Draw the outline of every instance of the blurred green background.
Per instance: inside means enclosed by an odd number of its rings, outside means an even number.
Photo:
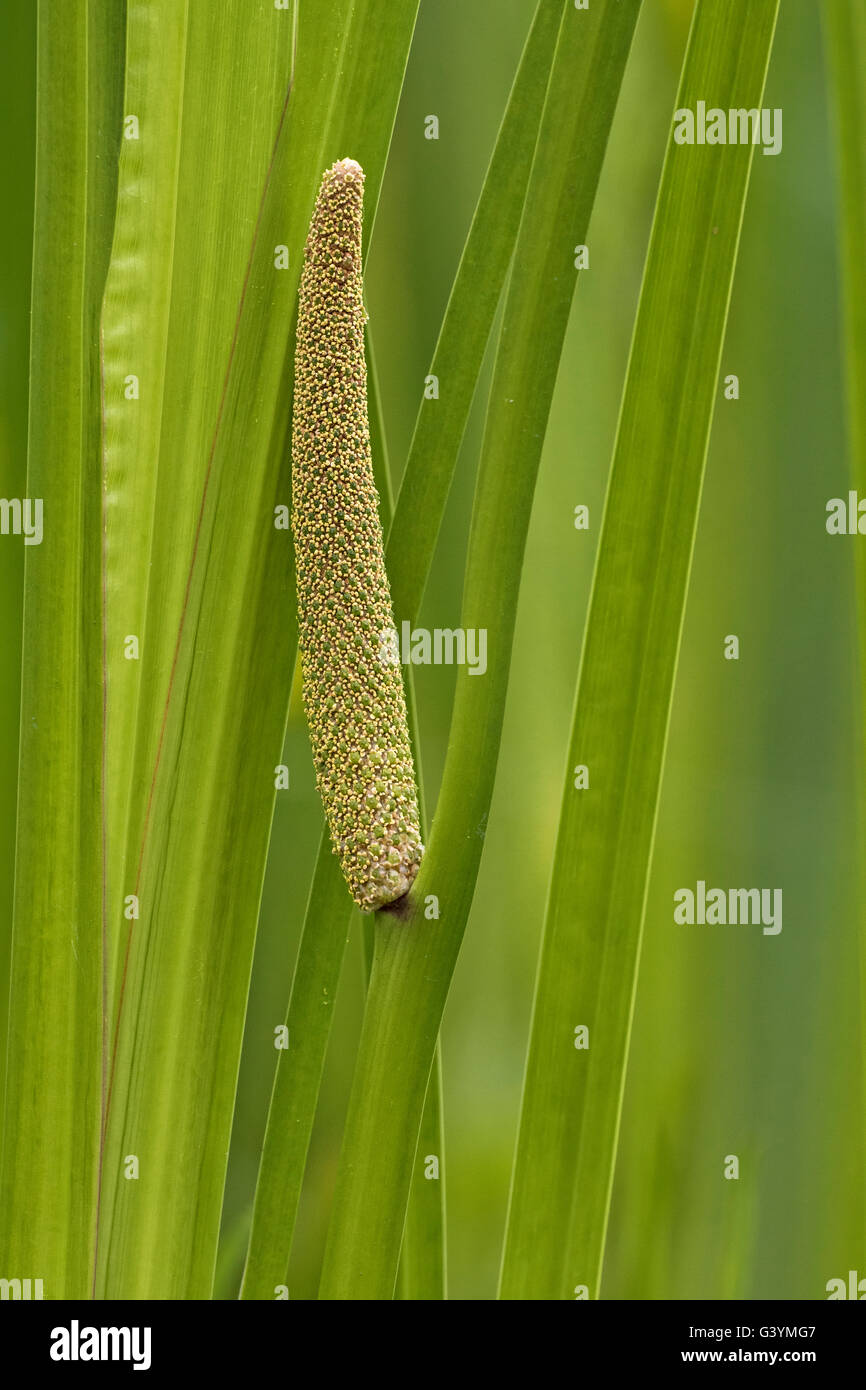
[[[848,491],[839,335],[835,180],[818,3],[783,0],[764,105],[784,108],[783,154],[755,160],[722,370],[740,376],[740,400],[718,400],[678,676],[649,897],[603,1291],[605,1298],[824,1298],[827,1280],[864,1266],[863,1139],[856,852],[860,743],[851,545],[824,532],[825,501]],[[502,752],[477,892],[443,1028],[450,1296],[469,1300],[494,1296],[535,971],[593,561],[640,278],[690,14],[689,0],[645,0],[589,233],[590,269],[580,276],[547,437],[529,539]],[[524,0],[423,0],[370,253],[366,293],[396,487],[445,303],[533,8]],[[219,1293],[235,1295],[273,1070],[273,1028],[282,1021],[321,821],[303,718],[294,699],[284,756],[292,783],[278,798],[250,1002],[227,1190]],[[0,496],[25,496],[27,301],[29,295],[35,65],[35,6],[19,0],[0,11],[1,146],[7,201],[0,233]],[[313,1297],[364,995],[358,923],[343,972],[289,1284],[292,1298]],[[11,912],[22,548],[15,538],[0,538],[0,921]],[[467,435],[420,619],[424,627],[456,627],[486,378]],[[673,924],[673,891],[703,878],[708,884],[782,887],[785,927],[775,938],[749,928],[680,927]],[[426,798],[433,807],[448,733],[453,671],[416,667]],[[573,529],[576,504],[590,506],[590,532]],[[739,635],[740,661],[723,660],[725,635]],[[725,1155],[740,1157],[739,1181],[723,1179]],[[423,138],[426,115],[439,116],[439,141]]]

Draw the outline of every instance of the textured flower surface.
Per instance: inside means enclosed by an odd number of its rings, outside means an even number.
[[[318,782],[334,848],[353,899],[363,910],[375,910],[405,895],[415,877],[422,854],[417,794],[401,671],[387,637],[394,628],[372,464],[368,423],[361,251],[364,171],[353,159],[342,159],[325,172],[310,225],[299,292],[292,445],[293,512],[304,701]]]

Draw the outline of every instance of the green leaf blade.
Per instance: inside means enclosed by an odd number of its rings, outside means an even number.
[[[43,541],[26,549],[19,791],[2,1190],[2,1263],[10,1278],[43,1278],[46,1299],[90,1296],[101,1103],[104,1088],[100,799],[101,727],[99,704],[89,697],[101,684],[98,318],[113,225],[113,183],[121,98],[123,6],[75,5],[66,17],[41,6],[38,21],[38,121],[27,497],[43,501]]]
[[[753,151],[753,146],[677,146],[671,138],[657,205],[613,461],[580,674],[565,789],[543,941],[500,1288],[507,1299],[573,1299],[581,1286],[597,1297],[615,1155],[647,881],[684,608],[725,324]],[[741,6],[711,6],[699,0],[676,106],[760,107],[776,20],[777,0],[750,0]],[[571,769],[589,766],[589,788],[575,789]],[[589,1049],[576,1048],[575,1027],[589,1027]]]
[[[284,535],[274,529],[274,505],[279,499],[288,396],[282,368],[293,303],[292,277],[276,270],[275,245],[284,239],[285,117],[293,49],[291,16],[264,4],[224,6],[215,17],[194,6],[131,6],[127,48],[126,111],[139,119],[139,136],[123,142],[118,195],[119,218],[103,318],[105,403],[107,740],[106,744],[110,1053],[96,1288],[101,1297],[206,1297],[210,1292],[248,978],[294,652],[281,633],[282,614],[292,621]],[[138,637],[138,655],[128,655],[127,636]]]
[[[429,847],[401,920],[378,913],[376,951],[346,1127],[320,1291],[322,1299],[386,1299],[392,1297],[422,1110],[441,1017],[474,890],[497,759],[526,533],[551,396],[576,278],[574,247],[584,239],[639,5],[601,3],[585,13],[565,5],[520,228],[492,386],[475,499],[464,590],[461,626],[487,629],[489,650],[498,653],[483,679],[459,672],[446,765]],[[544,322],[543,342],[535,330]]]
[[[440,398],[421,401],[385,554],[397,621],[414,619],[420,607],[455,466],[492,325],[514,249],[562,12],[561,0],[540,0],[527,38],[449,298],[429,372],[441,382]]]
[[[840,207],[839,216],[841,265],[843,282],[843,307],[850,420],[850,439],[856,484],[862,493],[866,488],[866,261],[862,252],[866,239],[866,9],[847,0],[829,0],[823,9],[837,142]]]

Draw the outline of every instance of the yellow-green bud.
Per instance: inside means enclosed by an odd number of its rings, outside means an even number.
[[[303,691],[318,784],[334,846],[353,900],[365,911],[381,908],[408,892],[422,857],[417,795],[401,672],[387,638],[394,628],[372,465],[368,424],[361,253],[363,171],[353,159],[342,159],[325,172],[310,225],[299,292],[292,443],[293,527],[296,558]]]

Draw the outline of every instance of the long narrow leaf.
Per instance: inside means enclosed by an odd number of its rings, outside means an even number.
[[[4,176],[6,217],[0,237],[4,251],[0,265],[0,302],[3,306],[4,331],[0,339],[0,496],[21,498],[26,492],[28,361],[33,233],[35,126],[35,67],[37,16],[32,6],[0,8],[0,87],[6,98],[0,107],[0,142],[5,150],[15,152],[13,161],[7,163]],[[0,742],[0,1077],[5,1076],[12,924],[20,703],[24,546],[0,546],[0,648],[4,653],[0,669],[0,718],[6,735]],[[2,1149],[2,1106],[0,1102],[0,1153]]]
[[[473,515],[463,599],[463,627],[487,629],[491,660],[484,678],[460,670],[448,750],[430,846],[402,916],[378,913],[376,950],[348,1116],[320,1293],[331,1300],[392,1297],[424,1098],[444,1004],[474,890],[497,759],[524,547],[537,469],[576,277],[575,246],[583,243],[639,5],[614,2],[579,11],[565,6],[520,228],[492,384]]]
[[[501,1297],[518,1299],[597,1297],[613,1171],[647,882],[674,680],[713,405],[720,392],[719,363],[754,146],[677,144],[671,138],[658,199],[616,442],[579,681],[564,797],[541,956],[501,1283]],[[760,108],[775,25],[778,0],[743,0],[722,6],[698,0],[676,107]],[[589,787],[577,786],[573,770],[580,764],[589,769]],[[588,1028],[588,1048],[575,1033],[581,1026]]]
[[[828,0],[824,11],[838,152],[840,241],[850,440],[853,479],[862,496],[866,491],[866,257],[863,250],[866,245],[866,6],[847,0]],[[864,611],[864,633],[866,637],[866,615]]]
[[[838,219],[847,405],[851,484],[861,498],[866,494],[866,258],[863,251],[866,246],[866,6],[843,0],[828,0],[824,13],[828,65],[835,125],[839,187]],[[860,660],[861,706],[866,712],[866,558],[857,544],[855,554]],[[866,1042],[866,927],[861,929],[861,1038]],[[866,739],[861,739],[861,765],[858,843],[862,844],[866,821],[866,798],[863,794],[862,760]],[[866,868],[860,867],[861,892],[866,884]]]
[[[273,780],[288,699],[292,657],[281,638],[280,609],[287,601],[284,534],[274,529],[274,506],[280,499],[286,389],[281,380],[293,284],[275,265],[274,244],[289,240],[284,203],[284,127],[292,59],[291,16],[264,5],[228,4],[215,12],[164,1],[129,5],[124,130],[119,177],[117,226],[103,312],[105,699],[104,831],[109,1051],[95,1286],[99,1297],[203,1297],[210,1294],[227,1143],[261,879],[273,804]]]
[[[38,114],[27,493],[43,507],[43,539],[26,548],[24,637],[16,871],[2,1183],[0,1253],[4,1276],[43,1279],[45,1298],[84,1298],[91,1290],[101,1100],[103,1089],[100,793],[101,727],[99,699],[101,655],[99,576],[100,534],[98,317],[110,249],[114,210],[114,176],[120,132],[124,5],[77,1],[62,13],[40,5],[38,24]]]
[[[140,147],[130,140],[121,165],[120,214],[103,329],[106,387],[109,921],[122,925],[110,977],[112,1041],[100,1230],[99,1292],[124,1297],[206,1297],[211,1290],[226,1159],[259,899],[295,651],[294,592],[287,526],[292,334],[298,275],[308,219],[323,163],[336,157],[357,122],[354,152],[366,161],[374,205],[403,69],[391,59],[408,48],[415,5],[378,0],[286,10],[237,2],[221,6],[136,5],[130,10],[127,109],[140,117]],[[146,235],[134,205],[154,168],[176,171],[175,201],[163,176],[164,216],[157,216],[156,191],[145,202],[152,219]],[[134,426],[123,394],[132,352],[144,364]],[[139,630],[142,667],[131,680],[122,635]],[[124,795],[124,751],[135,728],[135,755]],[[128,561],[123,550],[135,526],[139,539]],[[359,50],[376,57],[360,65]]]
[[[430,370],[441,384],[438,399],[422,399],[397,500],[386,556],[396,619],[413,621],[418,612],[489,335],[515,245],[540,120],[563,9],[563,0],[539,0],[443,318]]]
[[[863,251],[866,244],[866,7],[844,0],[828,0],[824,13],[832,103],[834,112],[839,186],[839,238],[846,379],[852,483],[862,497],[866,492],[866,258]],[[859,545],[855,550],[860,566],[858,589],[861,632],[861,659],[866,670],[866,570]]]
[[[438,1040],[425,1101],[414,1177],[407,1210],[399,1272],[399,1298],[408,1301],[441,1301],[447,1297],[447,1262],[441,1045]],[[369,380],[369,409],[374,473],[380,497],[383,530],[386,535],[390,532],[394,508],[381,399],[372,346],[368,338]],[[413,672],[410,666],[404,674],[410,735],[417,778],[419,813],[422,836],[426,839],[428,828]],[[373,917],[366,915],[361,918],[367,984],[371,973],[374,948]],[[436,1162],[435,1175],[427,1170],[427,1156]]]

